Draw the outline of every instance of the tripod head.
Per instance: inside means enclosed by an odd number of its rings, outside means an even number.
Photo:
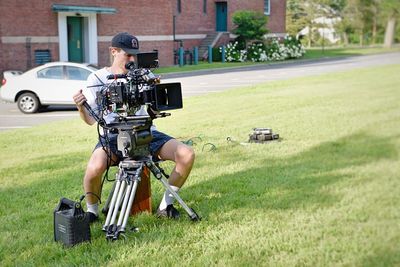
[[[119,151],[121,151],[124,158],[137,159],[141,159],[150,156],[149,145],[153,137],[151,132],[152,120],[150,116],[137,116],[129,119],[123,124],[119,124],[114,128],[118,130],[117,147]]]

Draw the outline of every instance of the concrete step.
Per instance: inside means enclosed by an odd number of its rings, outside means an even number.
[[[204,38],[200,44],[199,49],[199,59],[207,58],[208,54],[208,46],[213,45],[213,44],[215,40],[219,35],[219,32],[213,32],[208,34],[207,34],[206,38]]]

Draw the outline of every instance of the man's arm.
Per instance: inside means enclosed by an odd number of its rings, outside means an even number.
[[[96,121],[89,113],[87,109],[84,106],[84,104],[87,100],[85,96],[83,94],[81,88],[73,97],[74,101],[78,109],[80,117],[84,121],[89,125],[93,125]]]

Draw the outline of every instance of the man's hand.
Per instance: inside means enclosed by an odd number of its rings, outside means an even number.
[[[83,94],[81,88],[73,97],[73,99],[78,109],[80,116],[87,124],[91,125],[95,123],[97,121],[92,117],[90,115],[84,107],[84,104],[87,100],[85,96]]]
[[[87,100],[85,96],[83,95],[82,90],[81,88],[73,97],[75,103],[78,109],[81,110],[83,106],[83,105]]]

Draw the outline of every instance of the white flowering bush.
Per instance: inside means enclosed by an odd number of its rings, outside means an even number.
[[[280,61],[288,59],[301,58],[305,53],[304,47],[299,40],[292,36],[287,35],[282,42],[277,38],[270,39],[270,40],[267,44],[259,43],[255,43],[248,46],[247,50],[242,50],[238,48],[238,42],[230,43],[225,47],[225,53],[226,61],[231,62],[242,62],[247,60],[255,62],[274,61]]]
[[[233,42],[235,43],[229,43],[225,48],[225,55],[226,61],[231,62],[242,62],[246,61],[247,57],[247,52],[246,50],[242,50],[238,48],[238,42]],[[220,52],[222,52],[222,48],[220,48]]]
[[[287,58],[290,59],[298,58],[302,57],[305,53],[306,52],[304,47],[298,39],[292,36],[288,35],[284,38],[283,44],[286,49]]]
[[[235,43],[229,43],[225,48],[225,55],[226,61],[231,62],[235,62],[239,61],[240,57],[240,50],[237,48],[238,42],[233,42]],[[222,47],[221,46],[220,51],[222,51]]]
[[[262,43],[255,43],[251,45],[250,45],[247,50],[247,59],[252,61],[254,62],[258,62],[267,61],[268,57],[267,57],[265,45]]]
[[[278,39],[272,39],[272,41],[267,45],[267,49],[266,50],[267,56],[270,61],[281,61],[286,59],[287,57],[287,52],[285,47],[284,44],[280,43]]]

